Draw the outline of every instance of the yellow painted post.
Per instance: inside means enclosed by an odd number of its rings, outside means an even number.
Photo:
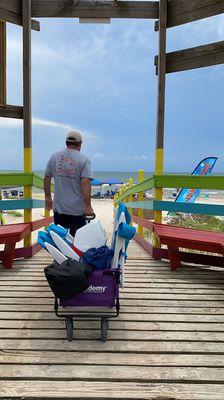
[[[51,216],[50,215],[50,210],[49,210],[45,208],[44,216],[47,217]]]
[[[132,188],[134,183],[133,178],[129,178],[129,181],[128,188]],[[128,202],[132,202],[133,200],[133,195],[129,195],[127,199]],[[132,216],[132,209],[128,208],[129,211]],[[131,224],[132,226],[132,223]]]
[[[155,175],[162,175],[163,173],[163,150],[162,148],[158,148],[156,149],[155,160]],[[154,195],[155,200],[157,200],[162,201],[163,195],[163,189],[161,188],[155,188]],[[162,223],[162,211],[155,211],[154,214],[154,218],[155,222],[160,223]]]
[[[32,173],[32,134],[31,111],[31,0],[22,0],[22,11],[23,33],[23,120],[24,142],[24,173]],[[32,199],[32,186],[24,186],[24,199]],[[24,222],[32,222],[32,211],[33,210],[29,209],[24,211]],[[31,234],[30,234],[24,238],[24,246],[27,247],[31,245]]]
[[[24,172],[31,173],[32,173],[32,148],[24,148]],[[33,221],[32,220],[32,209],[26,209],[28,210],[24,210],[24,221],[25,223]],[[24,198],[27,199],[31,199],[32,197],[32,186],[24,186]],[[30,246],[32,241],[32,238],[31,233],[24,238],[24,245],[25,247],[29,247]]]
[[[144,170],[140,169],[138,172],[138,182],[141,183],[145,180]],[[140,224],[138,227],[138,233],[142,238],[143,236],[143,228]],[[144,216],[144,210],[142,209],[138,209],[138,217],[143,218]],[[139,192],[139,195],[138,200],[140,201],[144,201],[144,192]]]

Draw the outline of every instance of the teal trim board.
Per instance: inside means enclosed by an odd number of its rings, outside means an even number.
[[[45,202],[44,200],[34,199],[32,201],[32,208],[45,208]]]
[[[128,208],[149,210],[164,211],[180,212],[187,213],[207,215],[211,215],[224,216],[224,205],[209,204],[199,203],[187,203],[167,201],[162,201],[151,200],[147,201],[143,201],[129,202],[125,203]]]
[[[224,205],[209,204],[197,203],[184,203],[180,202],[162,201],[158,201],[154,200],[153,202],[154,206],[154,210],[167,211],[179,212],[197,214],[207,215],[211,215],[224,216]]]
[[[3,210],[11,210],[28,209],[32,209],[32,200],[30,199],[22,199],[18,200],[1,200],[0,203],[0,209]]]
[[[24,199],[20,199],[18,200],[1,200],[0,203],[0,209],[3,210],[12,210],[27,209],[40,208],[44,208],[45,204],[44,200],[40,200]]]
[[[125,205],[129,208],[138,209],[153,210],[153,200],[148,200],[150,201],[140,201],[130,202],[126,202]]]

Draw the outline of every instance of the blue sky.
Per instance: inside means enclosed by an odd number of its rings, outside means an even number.
[[[78,129],[84,134],[85,140],[83,151],[91,158],[94,170],[132,171],[141,168],[151,172],[154,167],[156,112],[156,79],[154,67],[154,56],[157,52],[157,34],[153,31],[154,22],[141,20],[112,20],[110,25],[79,24],[76,19],[41,19],[41,32],[32,32],[32,58],[33,161],[33,166],[35,170],[43,169],[51,153],[63,149],[65,134],[70,129]],[[219,157],[215,172],[224,172],[224,65],[167,75],[165,146],[165,171],[192,171],[200,158],[213,155]],[[172,51],[217,41],[223,40],[224,28],[224,16],[222,15],[168,30],[168,51]],[[8,24],[8,103],[22,105],[22,28]],[[21,121],[5,119],[0,119],[0,128],[2,144],[0,163],[0,169],[22,169],[22,126]]]

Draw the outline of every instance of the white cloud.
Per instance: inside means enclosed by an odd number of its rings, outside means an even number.
[[[111,159],[111,158],[103,153],[97,152],[93,154],[92,157],[96,159],[107,160],[107,159]]]
[[[127,155],[124,157],[128,160],[147,160],[150,158],[143,154],[141,155],[136,155],[130,156],[132,155]]]
[[[84,131],[82,130],[70,125],[65,124],[55,121],[53,121],[45,119],[35,118],[36,117],[32,118],[32,125],[33,127],[38,126],[52,128],[54,128],[66,131],[73,130],[78,130],[82,132]],[[21,128],[23,123],[22,124],[22,120],[16,119],[4,118],[0,118],[0,128],[9,129],[14,129]],[[89,141],[96,140],[97,136],[94,134],[86,132],[84,132],[84,137]]]

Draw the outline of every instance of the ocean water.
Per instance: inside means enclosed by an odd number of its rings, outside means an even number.
[[[129,178],[133,178],[135,183],[139,182],[138,181],[138,171],[94,171],[93,174],[94,174],[94,178],[98,179],[102,181],[105,181],[112,178],[116,179],[125,183],[128,182]],[[145,178],[150,177],[153,173],[151,172],[145,172]],[[37,171],[33,171],[36,173],[42,176],[44,175],[44,171],[39,171],[41,170]]]
[[[94,171],[94,178],[98,179],[102,181],[106,181],[113,178],[123,182],[128,183],[129,178],[133,178],[134,183],[138,183],[138,171]],[[211,198],[220,197],[218,198],[224,199],[224,191],[214,190],[205,190],[207,191],[202,190],[200,194],[208,193]],[[99,191],[102,193],[106,192],[109,188],[108,186],[104,186],[100,188],[98,187],[92,187],[92,193],[95,193]],[[173,189],[165,189],[164,191],[168,196],[172,197]],[[168,174],[181,174],[188,175],[191,173],[181,172],[165,172]],[[44,170],[36,170],[34,172],[42,176],[44,175]],[[145,172],[145,179],[151,176],[154,172]],[[41,189],[34,188],[34,193],[43,193]],[[0,173],[13,172],[23,172],[21,171],[0,171]],[[115,190],[116,186],[112,185],[110,189]],[[224,176],[220,173],[216,173],[216,175],[219,175]],[[153,191],[149,190],[148,192],[150,193]]]

